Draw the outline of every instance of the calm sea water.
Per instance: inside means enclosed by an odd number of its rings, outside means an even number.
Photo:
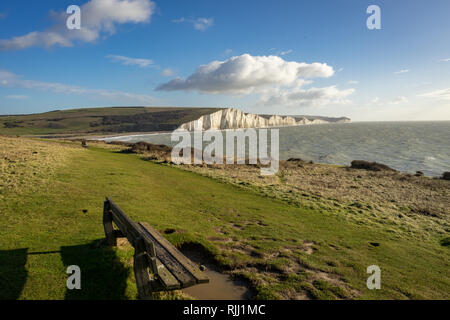
[[[380,162],[400,171],[409,172],[421,171],[430,176],[439,176],[445,171],[450,171],[450,120],[440,122],[364,122],[302,126],[280,128],[280,159],[286,159],[294,157],[321,163],[349,165],[354,159]],[[106,139],[107,141],[116,140],[134,142],[143,141],[160,144],[175,145],[170,140],[170,134],[148,134],[142,135],[115,137]]]

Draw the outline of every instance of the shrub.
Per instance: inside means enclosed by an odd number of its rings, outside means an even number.
[[[370,162],[362,160],[355,160],[351,162],[351,168],[358,169],[363,169],[373,171],[379,171],[386,170],[395,171],[395,170],[383,164],[375,162]]]

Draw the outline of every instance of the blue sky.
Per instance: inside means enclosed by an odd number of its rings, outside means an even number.
[[[51,1],[5,0],[0,3],[0,114],[36,113],[59,109],[122,105],[236,107],[248,112],[280,114],[305,114],[331,116],[348,116],[355,120],[450,120],[450,0],[420,1],[411,0],[367,1],[361,0],[271,1],[235,0],[219,1],[131,0]],[[65,28],[66,7],[78,4],[81,8],[81,31]],[[381,8],[381,30],[369,30],[366,25],[368,6],[374,4]]]

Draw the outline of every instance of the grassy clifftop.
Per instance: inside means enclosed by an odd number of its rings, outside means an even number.
[[[107,108],[88,108],[84,109],[60,110],[37,114],[23,115],[0,116],[0,134],[13,135],[70,134],[98,134],[132,132],[171,131],[175,129],[183,123],[197,119],[202,115],[211,113],[220,110],[215,108],[189,108],[167,107],[111,107]]]
[[[302,202],[294,202],[289,199],[275,198],[257,189],[220,181],[164,164],[159,164],[128,152],[118,152],[121,146],[90,144],[85,150],[77,143],[0,137],[0,204],[2,221],[0,234],[0,299],[133,299],[137,294],[132,268],[133,251],[130,246],[122,245],[112,248],[97,245],[104,236],[101,216],[104,197],[109,195],[133,220],[147,222],[159,230],[175,245],[194,243],[203,247],[213,256],[216,263],[233,275],[246,279],[258,299],[408,299],[448,299],[450,284],[447,276],[449,263],[448,246],[441,243],[443,235],[431,224],[424,224],[422,232],[413,235],[390,219],[383,219],[382,223],[371,224],[375,210],[349,211],[339,207],[319,208],[305,197]],[[366,286],[366,267],[373,264],[379,265],[382,271],[382,290],[369,290]],[[77,264],[82,270],[82,290],[66,290],[66,267]],[[446,228],[446,220],[426,215],[423,220],[430,219]],[[367,220],[352,219],[355,214]]]

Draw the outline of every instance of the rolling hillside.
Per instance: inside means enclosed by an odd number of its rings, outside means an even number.
[[[0,116],[0,134],[13,135],[34,135],[69,134],[99,134],[133,132],[170,131],[175,129],[183,123],[198,119],[200,116],[220,110],[216,108],[189,108],[167,107],[111,107],[109,108],[92,108],[65,110],[63,111],[59,110],[38,114],[22,115]]]

